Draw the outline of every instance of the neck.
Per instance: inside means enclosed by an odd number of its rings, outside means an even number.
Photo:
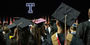
[[[61,27],[58,26],[57,29],[58,27],[57,33],[62,33],[62,31]]]

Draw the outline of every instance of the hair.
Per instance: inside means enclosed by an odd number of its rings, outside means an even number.
[[[14,30],[14,36],[17,37],[17,33],[18,29],[16,27]]]
[[[9,28],[6,27],[8,26],[4,26],[4,29],[2,29],[6,32],[4,33],[8,33],[9,32]]]
[[[76,31],[76,28],[78,27],[75,27],[71,26],[70,28],[74,31]]]

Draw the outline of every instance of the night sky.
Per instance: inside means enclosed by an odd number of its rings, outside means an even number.
[[[88,1],[85,0],[85,1],[83,1],[82,0],[80,1],[80,0],[8,0],[8,1],[6,1],[6,3],[4,5],[2,5],[2,7],[4,10],[1,10],[1,13],[4,16],[5,15],[5,16],[21,16],[21,17],[23,16],[27,18],[31,18],[32,19],[32,18],[38,18],[38,17],[42,17],[42,16],[51,16],[61,3],[62,2],[66,3],[68,5],[74,8],[74,9],[76,9],[76,10],[80,11],[80,14],[78,18],[80,22],[86,21],[88,18],[87,16],[88,16],[88,9],[90,6],[89,5],[90,3]],[[33,7],[33,14],[29,14],[27,12],[28,11],[27,7],[25,5],[27,2],[33,3],[33,2],[35,3],[35,7]],[[4,5],[7,5],[7,6],[4,6]],[[7,10],[5,11],[5,10]],[[4,7],[4,8],[3,7]]]

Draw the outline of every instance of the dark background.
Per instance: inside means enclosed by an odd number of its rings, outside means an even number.
[[[0,15],[5,16],[10,16],[15,17],[13,16],[17,17],[15,16],[19,17],[17,16],[22,17],[24,17],[32,19],[34,18],[38,18],[44,16],[51,16],[61,3],[62,2],[63,2],[72,7],[81,12],[81,13],[78,18],[80,23],[81,22],[82,22],[87,20],[88,18],[88,8],[90,8],[90,4],[89,6],[90,2],[85,0],[84,1],[82,0],[10,0],[6,1],[4,0],[2,4],[4,5],[1,5],[1,7],[0,11],[1,11]],[[35,7],[33,7],[33,14],[28,14],[27,12],[28,10],[26,6],[24,5],[28,2],[30,2],[30,3],[34,2],[35,3]]]

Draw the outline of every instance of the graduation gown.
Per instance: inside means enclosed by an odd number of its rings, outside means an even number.
[[[70,45],[72,40],[73,36],[70,32],[69,35],[68,33],[66,37],[67,45]]]
[[[3,32],[2,34],[3,30],[1,29],[0,29],[0,45],[5,45],[5,42]]]
[[[42,45],[41,36],[46,36],[44,35],[45,31],[43,26],[41,27],[35,27],[35,32],[34,36],[35,34],[35,39],[36,45]]]
[[[35,30],[33,28],[32,30],[28,29],[28,33],[27,31],[29,37],[28,38],[28,44],[26,45],[36,45],[35,38]]]
[[[87,22],[80,23],[79,27],[78,25],[76,36],[81,39],[82,39],[85,45],[90,45],[90,21],[85,21]]]
[[[45,45],[52,45],[52,42],[51,37],[55,32],[55,30],[51,27],[50,27],[51,29],[50,34],[48,29],[46,30],[45,31],[46,34]]]
[[[10,45],[11,44],[10,41],[9,36],[11,31],[10,31],[4,35],[4,38],[6,42],[6,45]]]
[[[57,37],[58,36],[60,44],[63,45],[64,45],[64,42],[65,38],[64,34],[60,33],[62,34],[57,34],[57,36],[56,37],[56,33],[55,33],[51,36],[52,42],[52,44],[55,45],[59,45],[57,38]]]
[[[29,34],[28,45],[35,45],[35,41],[34,36],[31,32]]]
[[[54,45],[58,45],[57,36],[56,38],[56,34],[57,33],[53,34],[51,38],[52,40],[52,44]]]

